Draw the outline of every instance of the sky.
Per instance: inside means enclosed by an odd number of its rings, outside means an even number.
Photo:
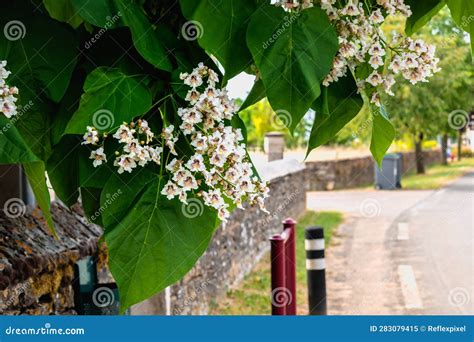
[[[255,75],[250,75],[244,72],[243,72],[231,79],[228,83],[227,88],[230,98],[234,99],[239,98],[244,100],[250,91],[253,85],[255,79]]]

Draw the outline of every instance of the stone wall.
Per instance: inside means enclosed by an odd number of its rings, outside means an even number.
[[[39,315],[62,314],[75,314],[74,307],[74,295],[72,285],[74,278],[74,263],[85,256],[98,255],[98,264],[99,270],[103,270],[106,262],[105,252],[98,253],[97,242],[102,233],[99,227],[87,223],[78,209],[72,211],[56,203],[52,208],[53,218],[58,236],[57,241],[50,233],[38,209],[17,217],[7,216],[3,212],[0,216],[0,314],[8,315],[23,314]]]
[[[308,191],[332,190],[353,188],[373,184],[374,180],[374,159],[368,156],[359,158],[335,160],[331,161],[315,161],[306,163]],[[401,153],[402,157],[402,169],[404,175],[416,169],[416,161],[414,152]],[[441,150],[431,150],[429,151],[424,151],[424,157],[425,165],[436,163],[440,163],[442,159]]]

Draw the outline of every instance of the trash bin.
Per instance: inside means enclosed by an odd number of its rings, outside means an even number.
[[[402,160],[399,154],[387,154],[384,158],[382,163],[382,167],[380,169],[376,163],[375,166],[375,189],[387,189],[392,190],[401,188]]]

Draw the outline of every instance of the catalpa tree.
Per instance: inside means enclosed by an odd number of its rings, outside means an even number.
[[[259,178],[246,149],[246,131],[238,112],[265,97],[292,133],[308,109],[316,110],[307,153],[329,140],[366,106],[373,115],[371,150],[376,161],[380,163],[395,134],[384,106],[385,98],[393,95],[394,76],[400,74],[406,83],[426,82],[438,69],[435,47],[409,37],[447,4],[459,26],[472,34],[474,7],[471,0],[317,0],[313,1],[227,0],[182,0],[174,2],[155,0],[19,0],[1,4],[0,71],[0,162],[23,165],[45,219],[54,234],[54,225],[50,212],[50,200],[45,178],[47,174],[56,194],[64,204],[71,206],[79,200],[88,218],[103,227],[110,258],[110,268],[119,287],[123,309],[148,298],[184,276],[204,252],[216,228],[236,208],[244,209],[244,202],[258,207],[264,216],[268,186]],[[226,93],[225,84],[242,71],[256,75],[255,84],[239,109]],[[387,16],[407,17],[406,35],[385,36],[381,29]]]

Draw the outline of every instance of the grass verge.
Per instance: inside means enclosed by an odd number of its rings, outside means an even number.
[[[447,165],[431,165],[426,168],[426,173],[418,175],[413,173],[403,176],[402,181],[403,190],[423,190],[438,189],[455,179],[461,176],[468,171],[474,169],[474,158],[467,158],[460,161],[456,161]]]
[[[215,315],[267,315],[271,314],[270,261],[269,253],[259,262],[251,273],[247,276],[239,287],[229,291],[224,299],[212,305],[210,314]],[[298,314],[307,314],[307,295],[304,242],[304,228],[311,225],[318,225],[324,227],[325,233],[326,246],[328,246],[336,229],[343,221],[343,214],[336,212],[318,212],[308,211],[298,220],[297,229],[296,255],[297,261],[297,300]]]

